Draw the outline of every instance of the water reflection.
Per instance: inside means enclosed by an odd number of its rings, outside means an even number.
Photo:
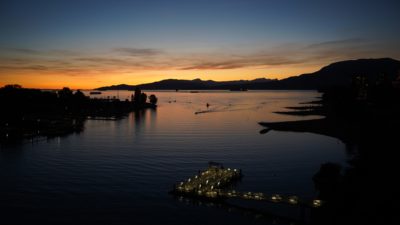
[[[153,109],[138,110],[133,112],[129,114],[128,119],[129,124],[133,127],[135,131],[135,135],[140,136],[146,129],[150,129],[154,128],[154,127],[157,122],[157,108]]]
[[[228,210],[215,207],[188,206],[175,201],[168,194],[172,184],[191,175],[210,161],[217,161],[245,171],[244,181],[237,186],[238,190],[285,194],[295,194],[302,198],[312,198],[316,195],[311,178],[323,161],[345,163],[344,145],[333,138],[305,133],[269,131],[267,135],[260,135],[258,121],[298,120],[295,116],[274,114],[273,112],[287,106],[292,106],[304,101],[311,101],[320,94],[313,92],[287,92],[275,91],[236,93],[216,92],[202,93],[160,92],[154,93],[147,91],[148,94],[156,94],[159,99],[157,110],[147,110],[135,112],[120,120],[85,120],[84,131],[44,142],[22,144],[18,146],[2,146],[0,153],[0,208],[2,212],[2,221],[7,224],[45,223],[50,224],[59,224],[65,221],[83,224],[93,223],[100,224],[235,224],[258,224],[273,223],[274,219],[258,220],[235,209]],[[194,114],[199,110],[206,110],[207,101],[213,107],[235,109],[234,110],[200,114]],[[48,218],[48,222],[39,221],[39,218]],[[12,157],[6,153],[19,153]],[[243,207],[241,203],[232,203]],[[324,152],[319,147],[324,145]],[[121,97],[125,94],[120,92]]]
[[[180,197],[174,197],[174,200],[179,202],[188,206],[205,207],[210,207],[216,209],[221,209],[229,213],[235,215],[240,215],[255,221],[266,224],[289,224],[293,225],[298,224],[303,224],[309,221],[304,217],[304,215],[302,211],[303,209],[291,207],[291,208],[286,207],[285,210],[279,209],[281,212],[286,211],[285,213],[281,213],[282,215],[272,211],[267,211],[271,210],[275,207],[264,203],[265,204],[262,208],[258,207],[247,206],[243,204],[238,204],[234,202],[222,201],[208,201],[190,198]],[[265,206],[271,207],[269,209]],[[289,210],[292,213],[288,213]]]

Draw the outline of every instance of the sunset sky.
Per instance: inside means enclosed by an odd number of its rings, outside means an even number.
[[[114,0],[110,1],[92,0],[1,0],[0,5],[0,86],[17,83],[25,87],[46,88],[60,88],[66,86],[73,88],[91,88],[122,83],[135,84],[151,82],[169,78],[184,79],[211,79],[219,81],[224,80],[253,79],[262,77],[279,79],[294,75],[315,71],[323,66],[336,61],[360,58],[390,57],[400,59],[400,0],[352,1],[255,0],[157,0],[130,1]]]

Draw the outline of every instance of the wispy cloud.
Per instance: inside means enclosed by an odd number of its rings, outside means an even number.
[[[30,70],[44,71],[50,69],[46,66],[40,65],[31,65],[33,66],[29,66],[23,67],[23,69]]]
[[[126,47],[122,47],[120,48],[116,48],[112,50],[115,52],[120,53],[125,55],[134,56],[152,56],[159,55],[164,53],[164,51],[160,49],[144,48],[134,48]]]
[[[12,53],[27,54],[32,55],[39,54],[42,52],[33,49],[25,48],[1,48],[1,50],[7,52]]]
[[[77,77],[80,73],[91,74],[105,73],[109,71],[131,72],[143,70],[223,70],[255,67],[262,68],[305,65],[305,64],[322,65],[335,61],[340,60],[368,57],[391,57],[378,50],[380,46],[374,46],[371,41],[359,38],[348,38],[350,39],[332,40],[313,43],[293,43],[285,45],[281,45],[274,48],[266,48],[251,52],[245,52],[231,50],[229,54],[225,52],[195,53],[180,53],[168,52],[162,49],[150,48],[141,48],[123,47],[104,50],[85,52],[57,49],[59,50],[46,50],[42,51],[26,48],[3,48],[0,54],[0,72],[9,71],[22,70],[49,72],[53,71]]]
[[[102,57],[94,56],[92,57],[86,57],[78,58],[74,58],[74,60],[81,62],[85,62],[99,64],[103,64],[120,65],[128,65],[131,63],[127,60],[117,58],[107,57]]]
[[[52,57],[61,56],[61,57],[66,56],[75,56],[81,54],[80,52],[62,49],[43,50],[39,50],[28,48],[16,48],[0,47],[0,49],[3,55],[6,54],[15,54],[21,56],[48,56]]]
[[[206,57],[198,62],[191,62],[192,65],[185,67],[179,69],[186,70],[191,70],[195,69],[197,70],[228,69],[232,69],[248,67],[266,66],[289,65],[297,64],[303,62],[303,60],[284,56],[276,56],[263,53],[256,53],[254,54],[249,54],[240,56],[234,55],[236,56],[223,56],[223,60],[219,59],[209,59]]]
[[[51,50],[47,52],[43,52],[43,54],[45,54],[49,55],[65,57],[66,56],[78,56],[82,54],[83,53],[77,52],[79,51],[74,51],[62,49],[55,49]]]
[[[321,42],[308,45],[306,48],[311,49],[328,48],[332,48],[350,46],[355,46],[367,44],[369,43],[369,41],[365,39],[361,38],[351,38],[347,39],[333,40],[329,41]]]

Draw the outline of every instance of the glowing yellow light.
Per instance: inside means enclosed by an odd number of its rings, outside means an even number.
[[[293,196],[289,197],[289,203],[292,204],[297,204],[298,202],[298,198],[296,196]]]
[[[272,196],[271,199],[273,201],[281,201],[282,199],[282,197],[280,195],[276,194]]]
[[[322,205],[322,201],[320,200],[316,199],[312,201],[314,202],[312,203],[314,207],[320,207]]]

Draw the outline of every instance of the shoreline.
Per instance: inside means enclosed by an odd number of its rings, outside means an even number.
[[[65,88],[56,93],[32,89],[26,89],[16,85],[11,85],[0,88],[0,100],[3,104],[4,108],[0,111],[0,143],[17,142],[27,139],[33,139],[39,137],[46,137],[48,138],[67,135],[73,133],[78,133],[84,130],[84,122],[87,120],[118,120],[126,117],[130,112],[148,109],[156,110],[156,106],[157,99],[153,94],[149,98],[151,103],[147,102],[147,95],[139,90],[131,100],[120,101],[119,99],[96,99],[87,97],[80,91],[74,92],[68,88]]]

